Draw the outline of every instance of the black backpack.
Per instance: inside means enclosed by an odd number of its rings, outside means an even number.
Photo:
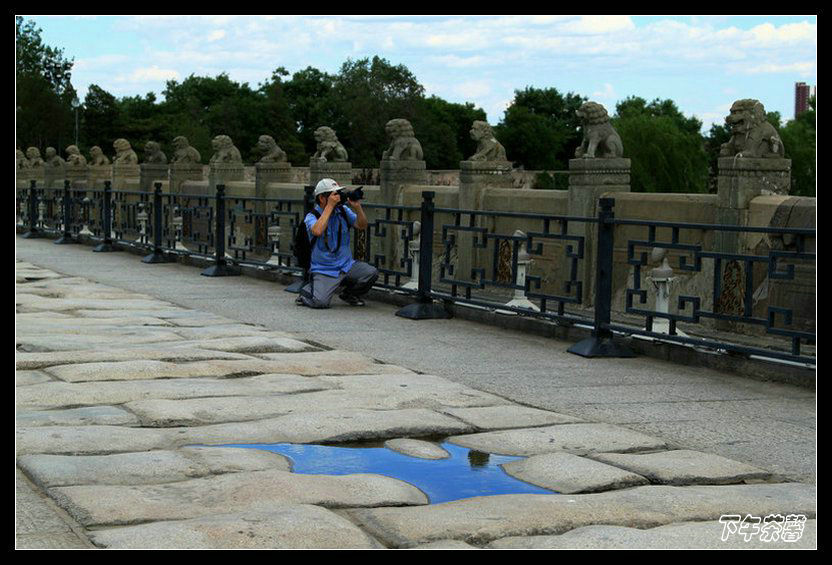
[[[317,235],[310,239],[305,220],[300,223],[296,231],[293,248],[293,253],[297,261],[297,265],[307,271],[311,266],[311,255],[317,240]],[[336,251],[340,248],[341,240],[341,233],[339,229]],[[346,213],[340,208],[340,213],[349,227]],[[310,212],[315,215],[316,218],[320,218],[320,213],[313,208]]]

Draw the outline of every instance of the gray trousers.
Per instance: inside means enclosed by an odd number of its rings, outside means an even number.
[[[309,282],[300,289],[300,298],[306,306],[313,308],[328,308],[333,295],[340,289],[345,293],[354,296],[361,296],[369,292],[379,275],[378,270],[366,262],[356,261],[348,273],[342,273],[337,277],[332,277],[317,273],[311,273]]]

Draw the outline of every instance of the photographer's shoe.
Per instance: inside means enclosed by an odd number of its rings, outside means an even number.
[[[342,293],[338,296],[341,300],[352,306],[365,306],[365,302],[360,298],[346,293]]]

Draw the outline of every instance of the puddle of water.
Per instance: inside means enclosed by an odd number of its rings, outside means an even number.
[[[507,474],[499,465],[523,458],[483,453],[447,443],[440,444],[452,457],[440,460],[429,460],[408,456],[383,447],[344,447],[282,443],[278,444],[226,444],[219,447],[251,448],[271,451],[286,456],[292,462],[292,471],[296,473],[339,475],[366,473],[383,475],[410,483],[424,492],[432,504],[480,496],[526,493],[539,494],[552,494],[554,492],[519,480]]]

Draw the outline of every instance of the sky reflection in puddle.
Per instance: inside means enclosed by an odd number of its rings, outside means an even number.
[[[422,490],[428,497],[432,504],[473,497],[506,494],[530,493],[535,494],[553,494],[553,492],[516,479],[507,474],[499,465],[523,458],[483,453],[447,443],[440,444],[452,456],[448,459],[430,460],[404,455],[383,447],[351,447],[281,443],[277,444],[226,444],[221,447],[255,448],[274,452],[285,456],[291,460],[293,473],[340,475],[363,473],[379,474],[407,482]]]

